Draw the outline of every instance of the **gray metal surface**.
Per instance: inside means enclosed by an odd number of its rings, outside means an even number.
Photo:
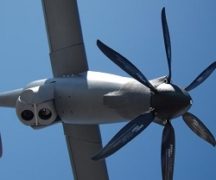
[[[70,157],[75,180],[108,180],[108,175],[106,167],[105,161],[102,161],[96,162],[90,159],[96,153],[102,148],[101,143],[100,131],[98,125],[73,125],[63,124],[65,134],[67,141],[68,148],[71,153],[70,152]]]
[[[88,68],[84,46],[83,41],[78,11],[77,4],[76,0],[42,0],[47,31],[50,49],[50,55],[52,68],[54,77],[58,77],[66,75],[76,74],[84,72],[88,70]]]
[[[77,76],[73,76],[69,78],[56,78],[55,89],[56,98],[55,99],[56,108],[59,116],[63,122],[71,124],[90,124],[113,123],[128,120],[132,117],[134,117],[147,110],[149,110],[150,100],[150,94],[147,88],[139,83],[133,79],[114,75],[106,73],[92,72],[88,70],[88,73]],[[119,93],[114,98],[110,97],[115,101],[110,100],[106,105],[105,100],[105,95],[109,94],[113,92],[118,92],[121,90],[125,92]],[[138,90],[141,85],[144,90],[141,94],[139,91],[131,92],[131,88],[126,85],[131,84],[137,87]],[[144,102],[139,101],[139,102],[134,101],[134,96],[139,97],[140,100],[143,96],[147,97],[142,101]],[[122,116],[122,113],[127,114],[129,113],[131,116],[129,117]],[[117,108],[121,105],[123,111],[119,112]],[[138,107],[139,111],[135,110],[130,106]],[[120,98],[123,102],[122,103],[114,100]],[[126,100],[128,103],[124,103]],[[125,96],[123,95],[128,94]]]
[[[16,103],[18,98],[21,93],[22,93],[23,89],[16,89],[16,90],[4,92],[0,93],[0,106],[3,107],[9,107],[13,108],[16,107]]]

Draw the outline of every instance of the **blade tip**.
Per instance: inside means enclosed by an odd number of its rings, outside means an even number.
[[[97,39],[96,41],[97,45],[103,44],[101,40]]]
[[[216,140],[215,140],[211,143],[213,147],[216,147]]]
[[[162,17],[164,17],[166,13],[165,11],[165,7],[163,7],[161,13],[162,13]]]
[[[97,46],[100,42],[100,40],[98,38],[96,41]]]

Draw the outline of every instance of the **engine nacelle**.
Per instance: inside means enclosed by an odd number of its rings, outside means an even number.
[[[43,84],[45,85],[28,88],[23,91],[17,100],[16,107],[16,111],[17,115],[21,121],[23,123],[26,125],[34,127],[34,128],[47,126],[53,124],[57,119],[57,114],[55,109],[54,100],[54,88],[52,84]]]

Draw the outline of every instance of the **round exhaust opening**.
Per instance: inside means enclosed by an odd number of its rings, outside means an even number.
[[[21,116],[25,121],[29,121],[33,119],[34,117],[34,113],[32,111],[28,110],[24,110],[21,114]]]
[[[41,119],[46,120],[50,119],[52,115],[52,113],[49,109],[45,108],[42,108],[39,112],[38,114]]]

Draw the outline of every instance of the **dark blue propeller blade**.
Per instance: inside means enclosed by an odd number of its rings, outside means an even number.
[[[213,135],[208,129],[197,117],[192,114],[188,112],[183,115],[183,118],[185,122],[192,131],[200,137],[209,143],[214,146],[216,146],[216,141]]]
[[[168,83],[172,82],[171,81],[172,72],[171,71],[171,44],[169,32],[168,25],[166,17],[165,7],[164,9],[163,7],[161,16],[162,24],[162,25],[164,40],[165,47],[167,58],[169,72],[168,79]]]
[[[164,180],[173,180],[174,165],[175,157],[175,133],[173,128],[170,122],[168,121],[163,131],[162,138],[161,156],[162,175],[163,179]]]
[[[122,147],[129,142],[144,130],[154,119],[154,117],[153,113],[147,113],[149,114],[144,114],[139,116],[133,120],[131,121],[118,132],[103,149],[91,159],[95,160],[98,160],[103,159],[111,155],[121,148]]]
[[[214,62],[210,65],[196,78],[190,85],[185,88],[186,91],[189,91],[197,87],[198,86],[208,78],[215,69],[216,67],[216,61]]]
[[[111,60],[122,69],[130,75],[135,79],[144,85],[148,87],[154,92],[156,93],[157,91],[147,79],[131,62],[121,55],[103,43],[99,40],[97,40],[97,45],[102,52]]]

